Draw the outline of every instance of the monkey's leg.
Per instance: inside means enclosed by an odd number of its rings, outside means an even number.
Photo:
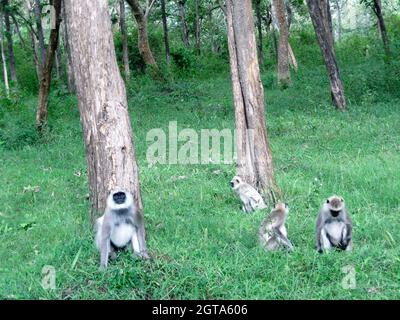
[[[150,259],[150,257],[147,251],[147,248],[145,240],[145,235],[144,224],[140,222],[140,225],[136,227],[133,233],[132,242],[132,244],[134,252],[140,256],[145,259]]]
[[[322,229],[321,232],[321,246],[323,250],[330,250],[332,247],[331,243],[329,239],[325,230],[326,229]]]
[[[110,242],[107,238],[103,238],[102,240],[101,247],[100,267],[100,270],[104,270],[106,269],[108,264],[108,260],[110,249]]]
[[[294,249],[293,245],[292,244],[286,236],[278,229],[275,230],[276,236],[276,240],[277,238],[278,243],[290,251],[293,251]]]
[[[110,248],[109,256],[111,260],[115,260],[117,257],[116,251],[113,245],[111,243]]]

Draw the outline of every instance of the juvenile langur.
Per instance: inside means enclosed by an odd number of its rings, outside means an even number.
[[[259,242],[266,250],[271,251],[275,251],[282,248],[286,249],[289,251],[293,251],[294,247],[287,237],[287,231],[285,226],[285,222],[287,218],[289,211],[288,205],[284,203],[278,203],[267,217],[263,221],[259,229]]]
[[[257,190],[250,185],[244,182],[239,176],[235,176],[230,182],[231,187],[235,192],[240,199],[242,203],[242,210],[248,213],[258,209],[262,209],[266,208],[264,201],[261,196],[257,191]]]
[[[144,221],[142,213],[136,207],[131,193],[119,188],[112,191],[107,198],[107,204],[104,215],[98,218],[95,225],[96,231],[96,245],[100,252],[100,269],[103,270],[107,268],[108,262],[108,258],[115,259],[117,250],[126,248],[130,243],[134,253],[145,259],[149,259],[146,246],[145,237]]]
[[[321,208],[316,223],[316,250],[321,253],[325,250],[336,248],[347,251],[352,250],[352,223],[345,206],[344,199],[335,195],[333,195],[327,199]]]

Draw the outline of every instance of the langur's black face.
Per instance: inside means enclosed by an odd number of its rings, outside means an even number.
[[[123,204],[126,200],[126,196],[125,192],[117,192],[113,194],[113,199],[116,204]]]
[[[340,213],[340,211],[332,210],[330,210],[330,212],[333,217],[337,217]]]

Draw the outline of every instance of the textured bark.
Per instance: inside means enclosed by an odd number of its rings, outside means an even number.
[[[5,19],[6,33],[8,48],[8,53],[10,72],[10,77],[13,82],[17,82],[16,65],[14,52],[12,34],[12,30],[10,20],[10,16],[8,12],[8,9],[6,9],[4,15]],[[3,2],[5,6],[8,6],[9,2],[8,0],[7,0]]]
[[[307,3],[311,18],[325,63],[329,75],[331,87],[331,93],[333,102],[338,109],[342,110],[346,110],[346,102],[342,83],[333,45],[332,33],[327,20],[327,15],[322,11],[327,8],[326,0],[307,0]]]
[[[178,0],[178,6],[180,18],[181,30],[181,34],[182,40],[185,46],[185,47],[189,47],[189,33],[186,18],[185,6],[186,0]]]
[[[36,125],[39,132],[43,131],[47,124],[48,108],[48,101],[50,90],[53,66],[57,48],[58,45],[59,31],[61,20],[61,0],[54,0],[52,4],[55,10],[55,28],[51,30],[50,35],[48,49],[46,56],[46,59],[44,67],[41,72],[40,83],[38,98],[38,105],[36,119]]]
[[[262,29],[262,24],[261,5],[261,0],[256,0],[256,7],[255,5],[257,21],[258,41],[258,52],[260,66],[261,65],[265,64],[264,63],[263,42]]]
[[[136,204],[140,212],[142,212],[142,204],[139,183],[139,177],[133,142],[133,134],[128,109],[125,85],[118,68],[115,51],[107,0],[65,0],[65,6],[69,27],[70,42],[76,82],[77,94],[86,152],[90,191],[90,199],[92,204],[91,217],[93,223],[95,214],[104,212],[108,193],[117,186],[132,192]],[[86,19],[89,11],[91,19]]]
[[[127,0],[128,4],[130,5],[131,9],[137,23],[138,29],[138,43],[139,51],[143,59],[146,64],[157,68],[157,64],[155,60],[149,44],[148,38],[147,21],[147,15],[140,6],[138,0]]]
[[[275,200],[275,195],[278,191],[273,174],[272,156],[268,141],[264,107],[264,93],[261,81],[258,60],[251,0],[226,0],[226,11],[228,34],[228,44],[230,57],[231,73],[235,111],[235,124],[237,132],[237,173],[247,182],[254,186],[262,193],[271,200]]]
[[[41,18],[42,6],[40,0],[34,0],[34,10],[36,25],[36,34],[38,38],[39,43],[40,59],[40,71],[41,73],[45,65],[46,59],[46,49],[44,40],[44,36],[42,24],[42,16]]]
[[[195,18],[194,22],[195,38],[195,47],[197,54],[200,54],[201,48],[201,43],[200,39],[201,33],[201,22],[199,8],[199,0],[195,0]]]
[[[0,10],[0,48],[2,61],[3,69],[3,75],[6,93],[7,98],[8,97],[10,92],[9,88],[8,75],[6,58],[4,50],[4,37],[3,18],[3,14]]]
[[[161,5],[162,21],[163,25],[164,41],[165,48],[166,60],[167,64],[171,63],[170,62],[170,54],[169,37],[168,30],[167,17],[165,0],[161,0]]]
[[[124,70],[126,79],[129,79],[130,75],[129,57],[128,42],[128,37],[126,23],[125,2],[125,0],[119,0],[120,8],[120,28],[122,37],[123,51],[123,56]]]
[[[69,26],[68,19],[65,12],[64,3],[62,6],[63,29],[62,27],[63,35],[64,50],[66,59],[67,73],[68,89],[70,93],[74,93],[76,92],[76,88],[75,79],[72,61],[70,44],[70,40],[68,26]]]
[[[374,0],[373,10],[376,16],[377,16],[379,29],[382,39],[385,52],[387,56],[390,56],[391,54],[389,42],[389,39],[387,33],[386,27],[383,16],[381,0]]]
[[[290,85],[291,81],[289,66],[289,60],[288,37],[288,28],[286,16],[286,8],[283,0],[273,0],[273,5],[275,9],[279,30],[279,37],[278,60],[278,83],[282,86],[286,86]]]

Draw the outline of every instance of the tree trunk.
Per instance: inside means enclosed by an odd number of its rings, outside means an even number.
[[[195,0],[195,21],[194,25],[195,35],[195,48],[198,55],[200,54],[201,48],[200,34],[201,32],[201,25],[199,9],[199,0]]]
[[[54,0],[52,4],[55,10],[55,28],[51,30],[50,35],[48,49],[46,56],[46,60],[45,65],[41,72],[40,85],[38,99],[38,107],[37,111],[36,120],[37,129],[40,133],[44,130],[47,124],[48,108],[48,100],[50,91],[52,72],[55,56],[58,44],[59,31],[61,20],[61,4],[62,0]]]
[[[116,187],[124,188],[132,193],[139,212],[143,210],[140,192],[138,168],[136,162],[133,141],[133,134],[128,109],[125,85],[118,68],[115,51],[107,0],[65,0],[65,8],[68,19],[70,42],[75,74],[78,101],[85,144],[90,191],[90,199],[92,204],[91,215],[92,223],[96,214],[105,212],[106,199],[110,191]],[[91,13],[89,20],[87,13]]]
[[[26,44],[24,39],[22,35],[17,21],[14,15],[10,14],[11,19],[12,17],[13,23],[14,25],[20,41],[22,46],[22,47],[26,48]]]
[[[76,92],[76,88],[75,79],[72,61],[70,42],[69,32],[68,27],[69,23],[68,22],[68,18],[65,12],[65,6],[64,4],[62,5],[63,29],[62,27],[63,35],[64,51],[65,53],[67,69],[67,73],[68,89],[70,93],[74,93]]]
[[[378,24],[383,43],[384,48],[386,56],[390,56],[391,54],[389,42],[389,40],[383,16],[382,9],[381,0],[374,0],[374,3],[373,10],[378,20]]]
[[[261,5],[261,0],[256,0],[256,8],[255,6],[257,19],[258,41],[258,52],[260,66],[261,65],[265,64],[264,63],[263,42],[262,29],[262,24]]]
[[[181,36],[185,47],[189,47],[189,33],[186,19],[185,6],[186,0],[179,0],[178,2],[178,6],[180,18],[181,28]]]
[[[128,4],[130,5],[131,9],[137,23],[138,29],[138,43],[139,51],[145,63],[158,69],[157,64],[155,60],[149,44],[148,38],[147,23],[147,17],[142,9],[139,4],[138,0],[127,0]]]
[[[8,98],[10,93],[9,87],[8,76],[8,75],[6,59],[4,49],[4,37],[3,18],[3,14],[0,10],[0,45],[1,55],[3,67],[3,76],[5,85],[6,95]]]
[[[10,75],[11,79],[13,82],[17,82],[16,65],[14,52],[12,34],[12,30],[10,20],[10,16],[8,12],[8,8],[7,7],[4,13],[5,18],[6,34],[8,46],[8,54],[10,70]],[[5,6],[8,6],[9,2],[10,1],[6,0],[4,3]]]
[[[288,37],[288,27],[286,17],[286,8],[283,0],[273,0],[273,6],[275,7],[279,28],[279,39],[278,62],[278,84],[284,87],[288,86],[291,82],[289,66],[289,60]]]
[[[166,60],[167,64],[170,64],[170,53],[169,40],[168,29],[167,18],[166,9],[165,0],[161,0],[161,5],[162,21],[163,25],[164,41],[165,48]]]
[[[346,102],[342,83],[333,45],[332,34],[328,23],[326,14],[323,13],[323,8],[327,8],[326,0],[307,0],[307,3],[312,21],[316,34],[329,76],[331,85],[331,93],[333,102],[338,109],[342,110],[346,110]]]
[[[36,25],[36,29],[37,27],[36,33],[38,37],[40,54],[40,72],[42,72],[45,66],[46,60],[46,49],[45,45],[44,38],[42,23],[42,19],[41,15],[42,11],[42,8],[40,0],[34,0],[34,10]]]
[[[128,37],[126,23],[125,2],[125,0],[119,0],[120,8],[120,28],[122,36],[123,52],[123,58],[125,77],[127,79],[129,79],[130,75],[129,57],[128,42]]]
[[[288,46],[289,62],[290,66],[294,69],[295,72],[298,72],[298,64],[295,56],[291,46],[289,42],[288,41]]]
[[[60,45],[61,43],[60,34],[58,38],[58,43],[56,53],[56,59],[57,71],[57,75],[59,79],[64,79],[64,68],[63,63],[61,46]]]
[[[268,141],[264,110],[264,94],[260,76],[255,35],[251,0],[227,0],[226,4],[228,36],[228,44],[230,57],[231,73],[235,111],[235,124],[237,132],[236,142],[237,146],[237,173],[247,182],[254,186],[269,199],[275,200],[276,187],[273,174],[272,156]]]

